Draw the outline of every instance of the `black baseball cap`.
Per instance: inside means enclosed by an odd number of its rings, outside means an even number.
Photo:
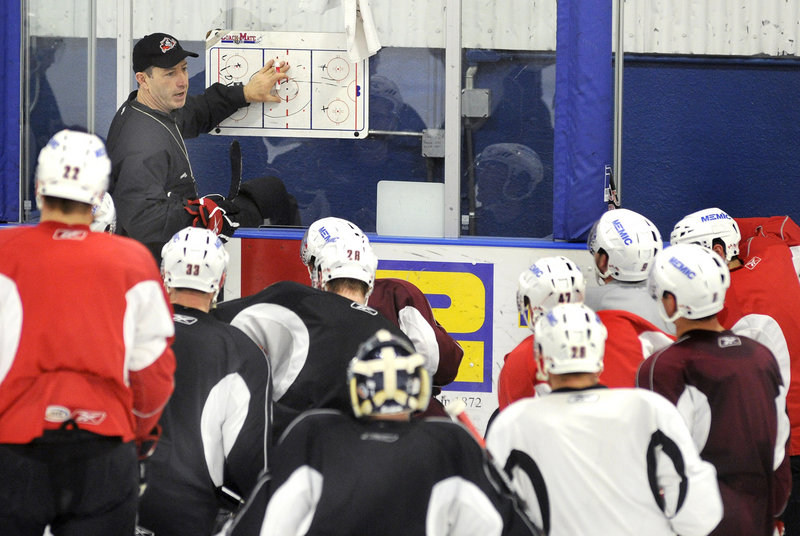
[[[133,49],[132,60],[133,68],[134,72],[141,72],[151,66],[163,68],[170,68],[176,65],[188,56],[194,57],[198,57],[197,53],[187,51],[183,49],[177,39],[165,33],[154,33],[145,36],[137,42]]]

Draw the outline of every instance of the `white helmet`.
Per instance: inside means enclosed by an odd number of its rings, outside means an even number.
[[[315,267],[318,278],[317,284],[319,288],[332,280],[342,278],[349,278],[362,281],[368,285],[367,297],[372,290],[374,283],[378,262],[366,235],[360,234],[346,234],[324,245],[318,252],[315,259]]]
[[[107,191],[103,196],[101,202],[92,207],[93,221],[90,225],[91,231],[115,233],[116,228],[116,213],[114,203],[110,194]]]
[[[537,319],[559,303],[583,303],[585,294],[585,280],[578,266],[572,261],[562,256],[541,258],[520,274],[516,299],[519,312],[525,318],[527,326],[532,330]]]
[[[671,245],[687,243],[695,243],[713,250],[713,241],[718,238],[723,242],[726,263],[739,254],[739,243],[741,239],[741,234],[737,223],[725,212],[718,208],[708,208],[687,215],[675,225],[670,237]]]
[[[654,224],[644,216],[627,209],[616,209],[605,212],[591,229],[587,243],[590,253],[594,255],[602,250],[608,255],[608,267],[606,271],[598,274],[600,278],[612,277],[621,281],[642,281],[646,279],[656,253],[662,249],[663,245],[660,233]]]
[[[92,205],[99,204],[108,187],[108,183],[111,166],[104,144],[96,135],[70,130],[62,130],[54,135],[39,153],[36,174],[37,188],[36,192],[37,202],[41,209],[41,198],[47,196],[76,201]]]
[[[186,288],[193,289],[203,292],[213,292],[215,298],[223,284],[229,257],[221,241],[213,231],[198,227],[188,227],[173,235],[171,240],[164,245],[161,253],[162,257],[161,270],[165,285],[171,288]]]
[[[310,278],[313,286],[318,289],[319,279],[315,270],[315,259],[318,255],[320,249],[329,242],[337,240],[341,236],[345,234],[364,234],[359,228],[347,220],[335,217],[325,217],[314,222],[309,226],[304,235],[301,243],[300,256],[303,263],[308,269]]]
[[[730,285],[730,274],[726,263],[713,251],[697,244],[679,244],[665,249],[657,255],[648,282],[648,288],[651,295],[658,303],[661,316],[668,322],[673,322],[680,317],[691,319],[701,319],[717,313],[723,308],[726,291]],[[675,296],[677,311],[671,316],[667,315],[661,299],[665,292],[669,292]]]
[[[430,400],[431,390],[430,378],[424,366],[426,360],[405,341],[392,334],[388,330],[382,329],[360,346],[357,353],[348,366],[347,377],[352,407],[356,417],[392,414],[425,410]]]
[[[540,370],[546,374],[593,373],[602,371],[605,342],[607,338],[607,330],[593,310],[583,304],[573,303],[569,304],[559,304],[537,320],[535,327],[535,354]]]

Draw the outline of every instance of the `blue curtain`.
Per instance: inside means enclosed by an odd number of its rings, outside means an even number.
[[[580,240],[585,238],[594,221],[607,209],[603,199],[605,167],[613,162],[613,88],[612,41],[612,4],[610,0],[559,0],[557,8],[557,31],[554,150],[554,203],[553,220],[554,238],[562,240]]]
[[[3,55],[4,75],[0,84],[0,102],[4,103],[0,116],[0,163],[2,175],[0,182],[0,222],[19,222],[20,125],[20,57],[21,45],[20,2],[10,1],[3,3],[0,9],[0,44],[7,53]]]

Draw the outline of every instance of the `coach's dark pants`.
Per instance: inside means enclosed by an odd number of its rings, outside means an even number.
[[[22,445],[0,444],[0,532],[5,536],[41,536],[48,524],[54,536],[130,536],[134,535],[138,494],[138,463],[134,444],[78,430],[49,431],[31,443]]]

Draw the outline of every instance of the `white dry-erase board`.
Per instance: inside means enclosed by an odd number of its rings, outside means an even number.
[[[289,62],[289,77],[272,91],[282,98],[280,103],[253,103],[237,111],[219,125],[213,132],[224,135],[339,138],[362,139],[368,135],[368,59],[353,63],[347,55],[345,34],[329,33],[267,32],[218,30],[210,35],[206,42],[206,86],[218,82],[228,85],[236,83],[246,84],[252,75],[262,68],[269,59]]]

